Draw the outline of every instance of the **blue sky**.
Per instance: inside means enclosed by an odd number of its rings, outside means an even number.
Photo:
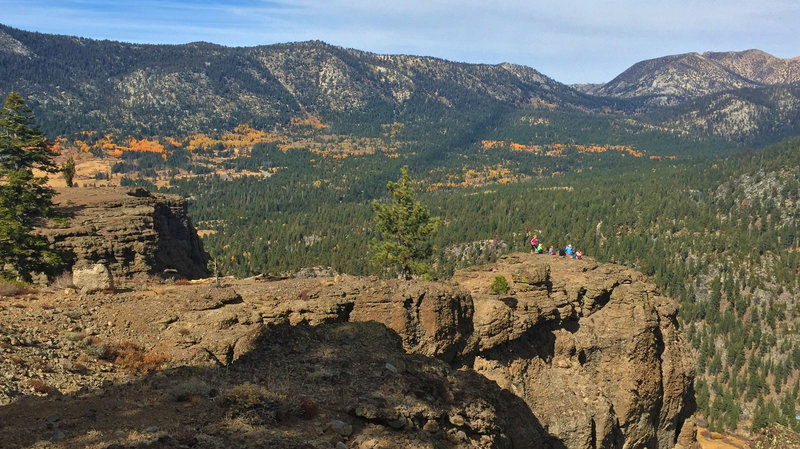
[[[333,44],[372,52],[434,56],[456,61],[494,64],[504,62],[528,65],[563,83],[608,81],[639,60],[686,52],[725,51],[758,48],[779,57],[800,57],[800,37],[796,34],[800,18],[800,2],[793,0],[672,0],[668,1],[642,0],[411,0],[393,1],[369,0],[145,0],[0,0],[0,23],[27,30],[130,42],[178,44],[201,40],[231,46],[249,46],[316,39]]]

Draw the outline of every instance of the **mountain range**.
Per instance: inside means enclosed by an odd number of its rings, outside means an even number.
[[[784,136],[800,134],[800,58],[782,59],[757,50],[723,53],[688,53],[639,62],[606,84],[566,86],[527,66],[503,63],[495,65],[457,63],[429,57],[375,54],[337,47],[319,41],[232,48],[201,42],[179,45],[143,45],[34,33],[0,25],[0,91],[16,90],[28,99],[46,133],[62,135],[89,129],[108,130],[130,135],[184,134],[226,130],[245,122],[264,129],[310,113],[350,133],[368,133],[368,127],[395,122],[462,126],[453,133],[481,127],[496,128],[506,114],[521,110],[558,111],[594,116],[623,117],[636,125],[691,139],[715,137],[743,143],[770,143]]]
[[[507,64],[493,65],[460,64],[427,57],[377,55],[333,46],[317,41],[246,48],[228,48],[202,42],[176,46],[156,45],[138,45],[41,34],[0,27],[0,90],[18,90],[51,120],[46,125],[59,133],[95,127],[157,133],[165,129],[180,132],[194,132],[211,128],[222,128],[248,121],[267,126],[307,112],[333,121],[344,115],[390,122],[398,117],[417,118],[438,114],[443,110],[465,111],[473,107],[522,106],[554,104],[559,107],[589,109],[605,103],[553,80],[528,67]]]
[[[800,58],[781,59],[759,50],[748,50],[739,52],[720,52],[690,53],[661,57],[640,62],[635,64],[607,83],[596,85],[587,84],[574,86],[580,90],[595,95],[607,97],[644,99],[647,104],[658,106],[679,104],[687,100],[721,92],[745,88],[753,88],[797,84],[800,80]]]

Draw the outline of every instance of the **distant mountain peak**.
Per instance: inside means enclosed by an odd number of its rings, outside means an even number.
[[[708,94],[734,89],[800,83],[800,58],[782,59],[758,49],[749,49],[743,51],[688,53],[666,56],[643,61],[635,64],[611,81],[601,87],[591,91],[594,95],[624,98],[644,98],[647,104],[654,106],[672,105]]]

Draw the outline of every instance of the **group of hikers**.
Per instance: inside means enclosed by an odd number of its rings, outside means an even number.
[[[571,244],[567,244],[565,248],[559,249],[557,253],[551,245],[545,253],[543,245],[539,241],[537,235],[533,235],[530,241],[531,247],[531,252],[539,254],[555,255],[557,254],[562,257],[566,256],[570,256],[574,259],[582,259],[583,253],[581,250],[577,250],[573,248]]]

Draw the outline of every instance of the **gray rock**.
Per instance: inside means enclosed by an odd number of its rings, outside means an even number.
[[[406,418],[401,416],[402,417],[400,417],[396,419],[387,421],[387,424],[392,428],[398,430],[404,428],[407,424],[407,422]]]
[[[352,425],[339,420],[333,420],[328,423],[328,428],[329,428],[340,435],[346,437],[351,435],[353,431]]]
[[[105,264],[95,264],[79,268],[77,267],[73,268],[73,282],[78,289],[89,292],[104,290],[109,290],[114,288],[113,278],[109,269]]]

